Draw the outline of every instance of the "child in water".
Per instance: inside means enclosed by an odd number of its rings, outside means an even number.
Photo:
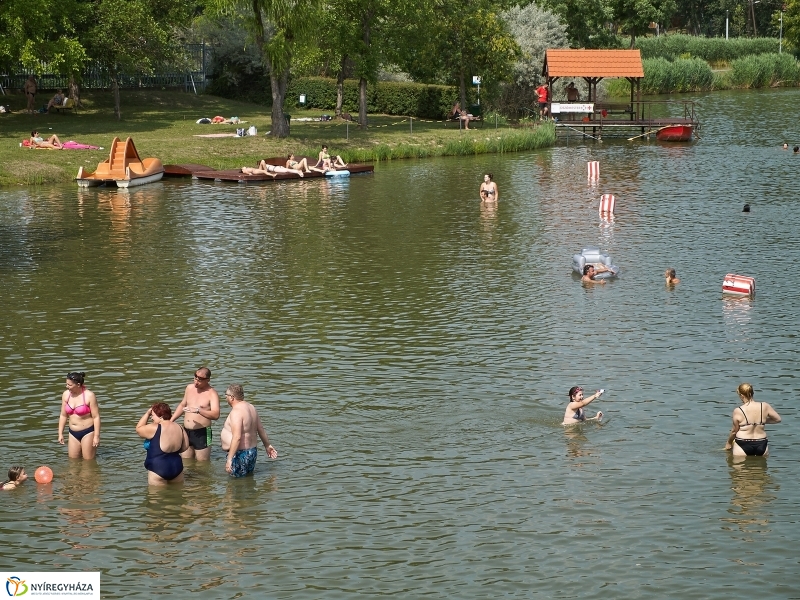
[[[19,466],[12,466],[8,472],[8,480],[2,484],[2,490],[11,490],[15,489],[28,478],[23,467]]]
[[[665,282],[667,286],[671,286],[680,282],[680,278],[677,278],[676,271],[674,268],[670,268],[665,271]]]

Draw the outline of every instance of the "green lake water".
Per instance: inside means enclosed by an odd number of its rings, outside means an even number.
[[[7,571],[101,570],[102,597],[285,598],[662,598],[799,597],[800,486],[798,482],[797,349],[800,301],[791,272],[800,254],[798,157],[780,146],[800,144],[797,89],[697,95],[702,139],[691,144],[562,139],[556,147],[537,152],[379,164],[374,175],[249,186],[173,179],[127,191],[66,186],[0,189],[0,273],[3,279],[0,321],[0,384],[5,397],[0,423],[1,466],[49,464],[56,475],[51,485],[28,484],[0,496],[0,566]],[[239,381],[259,411],[280,457],[270,462],[261,451],[253,478],[227,477],[216,422],[211,463],[187,462],[184,486],[149,490],[135,422],[153,401],[177,404],[196,367],[209,365],[217,390]],[[102,410],[102,439],[96,462],[70,461],[56,439],[60,394],[70,370],[83,370]],[[769,428],[771,458],[733,464],[722,450],[743,380],[783,415],[784,423]],[[608,286],[583,287],[571,270],[571,256],[586,246],[601,246],[622,270]],[[571,385],[608,390],[595,406],[608,415],[604,423],[565,431],[560,424]],[[755,299],[723,298],[720,285],[726,272],[756,277]],[[480,207],[477,192],[484,171],[493,171],[502,196],[496,211]],[[617,195],[615,221],[601,221],[596,210],[601,193]],[[588,160],[601,162],[600,184],[587,183]],[[662,273],[675,267],[682,283],[666,290]]]

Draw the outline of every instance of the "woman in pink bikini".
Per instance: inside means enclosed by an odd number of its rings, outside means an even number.
[[[64,426],[69,422],[68,454],[70,458],[94,459],[100,438],[100,420],[98,404],[94,393],[87,389],[84,384],[85,373],[79,372],[69,372],[66,379],[66,389],[62,395],[62,403],[58,429],[58,442],[64,445]]]

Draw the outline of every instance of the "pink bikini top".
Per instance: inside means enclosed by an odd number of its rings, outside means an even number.
[[[85,416],[91,413],[91,407],[86,403],[85,396],[85,388],[83,385],[82,388],[83,404],[73,408],[69,403],[68,399],[66,403],[64,409],[67,415],[71,415],[74,414],[78,416]]]

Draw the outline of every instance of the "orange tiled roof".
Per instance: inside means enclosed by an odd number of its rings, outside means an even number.
[[[574,49],[548,49],[546,53],[543,74],[550,77],[644,77],[643,67],[639,50],[596,50]]]

